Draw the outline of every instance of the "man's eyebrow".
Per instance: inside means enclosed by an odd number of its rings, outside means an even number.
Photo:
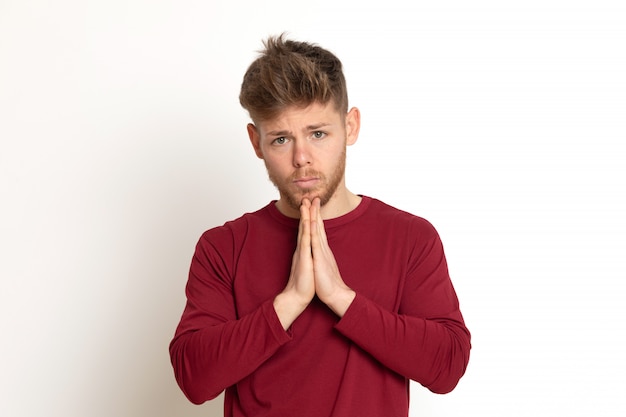
[[[288,130],[278,130],[276,131],[270,131],[266,133],[266,135],[271,136],[288,136],[292,135],[292,131]],[[309,125],[306,128],[307,131],[314,131],[324,127],[331,126],[331,123],[324,122],[320,122],[320,123]]]
[[[318,130],[318,129],[329,126],[332,124],[330,123],[323,122],[316,124],[307,126],[307,129],[310,131]]]
[[[267,134],[265,135],[272,136],[287,136],[291,135],[291,131],[285,130],[282,130],[278,131],[273,131],[267,132]]]

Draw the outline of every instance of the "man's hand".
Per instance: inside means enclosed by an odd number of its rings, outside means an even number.
[[[308,305],[315,295],[315,287],[312,252],[311,247],[311,231],[310,210],[311,204],[308,199],[304,199],[300,207],[300,221],[296,249],[293,255],[290,275],[285,289],[274,299],[274,307],[284,329],[288,329],[295,320]]]
[[[274,300],[274,307],[284,330],[288,329],[295,320],[306,308],[315,295],[338,315],[342,317],[357,294],[343,282],[333,254],[328,243],[321,214],[320,199],[316,197],[311,204],[308,199],[304,199],[300,207],[300,222],[296,249],[293,256],[290,274],[286,287]]]
[[[320,199],[316,197],[310,207],[311,243],[315,284],[315,291],[319,298],[323,302],[341,318],[357,294],[345,284],[341,276],[333,253],[328,243],[323,221],[321,214]]]

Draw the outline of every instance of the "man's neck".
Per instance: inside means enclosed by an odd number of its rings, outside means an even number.
[[[328,203],[321,207],[321,213],[322,219],[326,220],[342,216],[350,212],[356,208],[361,201],[361,197],[353,193],[346,189],[342,195],[334,195]]]

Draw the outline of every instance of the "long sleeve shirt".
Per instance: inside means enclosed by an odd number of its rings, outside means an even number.
[[[436,393],[450,392],[464,373],[469,359],[470,337],[459,308],[459,303],[449,276],[442,243],[434,227],[424,219],[364,196],[358,207],[341,217],[324,221],[328,241],[344,282],[358,294],[341,319],[316,298],[285,332],[273,307],[273,299],[286,285],[295,248],[299,221],[282,215],[273,204],[205,232],[199,240],[192,260],[186,292],[187,304],[169,349],[177,383],[191,402],[200,403],[214,398],[225,390],[225,416],[320,417],[407,417],[409,404],[409,380],[414,380]]]

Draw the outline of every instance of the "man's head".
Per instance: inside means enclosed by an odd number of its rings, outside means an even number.
[[[264,42],[265,48],[257,59],[250,65],[244,77],[239,98],[242,107],[246,109],[255,122],[272,119],[288,107],[305,107],[316,102],[322,104],[332,102],[336,110],[343,115],[348,111],[347,89],[340,60],[330,52],[314,44],[287,40],[282,36],[272,37]]]
[[[344,176],[345,172],[346,146],[356,142],[360,125],[360,113],[355,107],[348,111],[346,85],[339,60],[331,53],[315,45],[285,40],[282,36],[265,41],[266,48],[260,57],[252,63],[245,75],[239,99],[243,107],[248,110],[254,123],[248,124],[248,133],[256,155],[264,161],[270,178],[279,191],[281,197],[276,206],[285,214],[298,217],[301,200],[319,197],[326,213],[342,213],[349,209],[348,204],[355,196],[346,189]]]

